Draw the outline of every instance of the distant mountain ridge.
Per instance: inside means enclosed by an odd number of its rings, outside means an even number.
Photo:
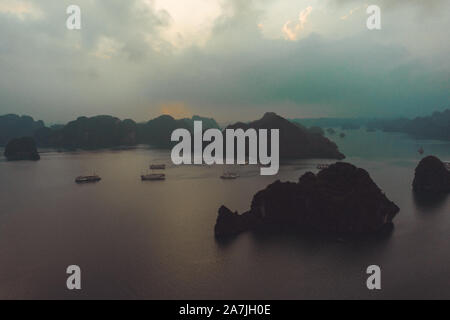
[[[46,127],[43,122],[34,122],[31,117],[24,118],[28,124],[27,130],[17,131],[10,127],[0,128],[5,134],[3,140],[7,142],[5,137],[15,138],[26,135],[34,138],[39,147],[43,147],[72,150],[81,149],[88,150],[145,144],[158,148],[167,149],[172,147],[176,142],[171,142],[171,134],[176,129],[186,129],[193,134],[194,121],[202,121],[204,131],[212,128],[221,129],[214,119],[195,116],[190,119],[175,119],[169,115],[163,115],[143,123],[137,123],[130,119],[123,120],[109,115],[102,115],[91,117],[81,117],[62,126]],[[274,113],[266,113],[261,119],[248,123],[239,122],[226,128],[241,128],[245,130],[250,128],[261,129],[280,129],[280,158],[322,158],[343,159],[344,155],[340,152],[335,144],[323,136],[323,132],[318,128],[308,129],[298,124],[294,124]],[[19,132],[20,136],[13,137],[15,132]]]
[[[0,117],[0,146],[4,146],[12,139],[26,136],[33,137],[36,141],[39,147],[46,147],[66,149],[94,149],[124,146],[133,146],[139,144],[146,144],[161,148],[168,148],[172,146],[170,139],[171,134],[175,129],[184,128],[192,132],[194,125],[194,121],[202,121],[204,129],[215,128],[221,129],[214,119],[202,117],[197,115],[190,118],[176,119],[168,115],[163,115],[144,123],[138,123],[130,119],[121,120],[115,117],[107,115],[102,115],[91,117],[80,117],[64,125],[46,127],[43,121],[36,121],[30,116],[5,115]]]
[[[345,130],[358,129],[362,126],[365,126],[372,120],[367,118],[302,118],[304,119],[299,118],[289,119],[289,120],[295,123],[297,123],[307,127],[315,127],[328,128],[332,127],[334,128],[339,127]]]
[[[375,120],[369,123],[368,126],[375,129],[380,129],[387,132],[401,132],[406,133],[417,138],[425,139],[450,140],[450,109],[447,109],[441,112],[434,112],[432,115],[424,117],[417,117],[411,120],[406,118],[401,118],[390,120]]]
[[[422,117],[418,117],[411,119],[405,117],[393,119],[348,118],[320,118],[290,119],[290,121],[306,126],[317,126],[323,128],[332,128],[339,127],[344,130],[358,129],[364,125],[368,131],[381,130],[387,132],[399,132],[406,133],[416,138],[425,139],[450,140],[450,108],[440,112],[435,112],[429,116]]]

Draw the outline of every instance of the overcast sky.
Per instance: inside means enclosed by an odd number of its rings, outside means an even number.
[[[269,110],[288,117],[417,116],[450,107],[450,14],[450,0],[262,0],[38,0],[0,0],[0,114],[10,113],[27,114],[51,123],[68,121],[82,115],[106,114],[143,121],[165,112],[179,118],[196,114],[215,118],[221,122],[256,119]],[[71,3],[81,6],[82,30],[69,31],[66,27],[66,9]],[[381,6],[382,30],[370,32],[366,27],[368,3]]]

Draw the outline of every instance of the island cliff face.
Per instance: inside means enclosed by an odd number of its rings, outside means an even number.
[[[30,137],[24,137],[22,138],[14,139],[10,141],[7,145],[5,149],[4,155],[8,161],[29,160],[36,161],[40,159],[40,157],[37,150],[35,141]]]
[[[339,152],[337,145],[320,134],[313,132],[298,124],[295,124],[281,117],[274,113],[266,113],[261,119],[248,123],[241,122],[228,126],[227,129],[243,129],[244,131],[250,129],[279,129],[280,137],[279,143],[280,149],[280,159],[294,159],[317,158],[338,159],[340,160],[346,158],[343,154]]]
[[[450,171],[447,170],[443,162],[434,156],[428,156],[421,160],[415,171],[415,175],[413,183],[413,189],[416,194],[421,195],[429,196],[441,194],[450,193]]]
[[[5,146],[11,139],[27,136],[32,136],[35,131],[46,126],[43,121],[35,121],[32,117],[26,116],[20,116],[12,114],[5,115],[0,116],[0,146]]]
[[[347,163],[337,163],[321,171],[316,175],[310,172],[303,175],[297,183],[277,181],[255,195],[252,202],[250,211],[240,215],[232,212],[223,205],[219,210],[219,214],[215,228],[216,237],[224,237],[237,234],[243,231],[261,229],[275,230],[286,227],[298,232],[318,234],[359,236],[378,233],[390,226],[399,209],[393,202],[389,200],[374,182],[366,171]]]

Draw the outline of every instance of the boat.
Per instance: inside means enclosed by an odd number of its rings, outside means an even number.
[[[424,151],[423,147],[421,147],[418,149],[418,153],[422,155],[424,154]]]
[[[93,174],[95,175],[89,176],[80,176],[75,179],[75,182],[80,184],[83,183],[93,183],[101,181],[101,178],[97,175]]]
[[[226,180],[230,180],[239,178],[239,174],[230,172],[227,172],[223,174],[220,178]]]
[[[141,180],[144,181],[156,181],[165,180],[165,174],[148,174],[146,175],[141,175]]]
[[[166,169],[166,165],[164,164],[154,164],[150,166],[150,169],[153,170],[164,170]]]
[[[318,164],[317,166],[318,167],[316,168],[320,170],[329,168],[331,166],[328,164]]]

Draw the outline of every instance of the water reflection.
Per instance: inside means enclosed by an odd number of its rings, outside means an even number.
[[[448,198],[448,195],[444,193],[438,194],[418,194],[413,191],[411,191],[413,198],[417,211],[425,215],[429,215],[431,214],[440,212],[444,205],[445,205]]]
[[[260,229],[248,231],[243,233],[226,237],[214,238],[219,248],[226,248],[232,244],[245,234],[249,235],[254,243],[263,246],[275,243],[291,246],[293,245],[305,248],[319,245],[336,244],[345,244],[349,246],[359,245],[362,246],[368,246],[386,244],[392,236],[396,226],[392,223],[387,225],[378,233],[355,236],[320,234],[309,232],[306,230],[299,231],[298,229],[290,227],[281,227],[274,229]]]
[[[0,298],[74,298],[65,288],[65,267],[75,263],[83,267],[84,289],[77,297],[84,298],[198,299],[248,299],[375,298],[365,287],[365,267],[374,264],[382,265],[384,287],[376,298],[450,298],[450,253],[448,239],[450,232],[449,197],[430,203],[415,199],[411,191],[414,169],[421,157],[417,153],[417,141],[401,135],[348,131],[345,139],[335,139],[348,161],[367,170],[375,182],[401,210],[394,220],[395,228],[383,238],[359,240],[312,238],[296,233],[282,232],[277,234],[243,233],[229,242],[217,243],[214,239],[214,228],[218,208],[223,204],[233,210],[247,212],[254,194],[276,180],[296,182],[306,171],[317,172],[316,166],[324,160],[300,160],[282,166],[277,177],[260,177],[258,167],[239,167],[241,178],[235,181],[224,181],[219,178],[223,171],[223,167],[169,166],[166,170],[167,179],[162,183],[142,183],[139,176],[152,163],[170,163],[170,152],[138,148],[125,151],[113,151],[62,153],[51,152],[43,154],[40,163],[11,163],[0,161]],[[450,144],[420,142],[426,153],[433,153],[445,160],[450,159]],[[103,180],[95,185],[78,186],[74,182],[75,177],[95,170]],[[433,219],[421,218],[434,212]]]

